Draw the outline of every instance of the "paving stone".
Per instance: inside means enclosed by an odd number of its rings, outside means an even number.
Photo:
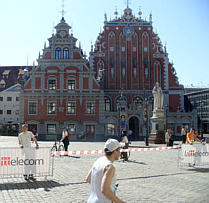
[[[202,203],[208,202],[209,196],[209,167],[201,170],[197,167],[191,169],[186,167],[182,168],[179,168],[177,162],[178,150],[168,150],[166,151],[132,152],[128,162],[118,161],[115,164],[119,186],[117,191],[117,195],[126,202],[134,203],[143,202],[153,203],[170,202],[177,202],[181,203],[186,202],[204,202]],[[88,198],[90,190],[90,186],[84,181],[87,174],[93,163],[100,155],[75,155],[77,156],[65,157],[54,157],[54,177],[48,177],[46,181],[43,177],[38,177],[36,182],[30,183],[25,182],[23,178],[18,178],[0,179],[0,202],[58,202],[69,203],[86,202]],[[70,148],[72,150],[103,149],[104,142],[72,142]],[[18,146],[17,142],[17,138],[5,137],[0,136],[0,147],[9,147]],[[39,142],[40,147],[52,146],[54,142]],[[144,146],[144,143],[140,142],[132,142],[132,145],[139,145]],[[1,142],[2,138],[5,141]]]

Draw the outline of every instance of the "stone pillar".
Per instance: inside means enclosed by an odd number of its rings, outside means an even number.
[[[164,144],[165,142],[165,136],[164,138],[165,132],[165,128],[166,120],[164,110],[158,110],[153,112],[153,117],[151,117],[152,128],[151,133],[149,138],[149,142],[152,144]]]

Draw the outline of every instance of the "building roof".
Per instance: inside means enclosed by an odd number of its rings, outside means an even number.
[[[199,95],[197,94],[201,95],[199,94],[209,93],[209,88],[186,88],[184,89],[185,91],[185,95]]]
[[[30,71],[32,68],[32,66],[0,66],[0,92],[4,90],[9,88],[18,83],[20,83],[21,79],[24,79],[24,69],[26,69]]]

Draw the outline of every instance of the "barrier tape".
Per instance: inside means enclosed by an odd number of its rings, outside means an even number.
[[[51,152],[51,154],[57,156],[66,155],[70,156],[71,155],[82,155],[99,154],[104,154],[104,150],[80,150],[82,151],[76,150],[72,150],[74,151],[61,151]],[[153,151],[167,150],[174,149],[178,149],[182,147],[178,145],[177,146],[165,147],[146,148],[136,148],[122,149],[119,151],[124,152],[136,152]]]

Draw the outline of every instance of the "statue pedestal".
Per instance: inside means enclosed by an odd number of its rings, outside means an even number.
[[[149,138],[149,142],[153,144],[164,144],[165,142],[165,124],[166,122],[165,113],[163,109],[161,109],[159,110],[153,111],[153,117],[151,117],[152,128],[151,133]]]

